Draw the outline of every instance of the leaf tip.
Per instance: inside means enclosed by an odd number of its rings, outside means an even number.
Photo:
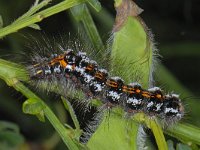
[[[117,14],[116,17],[115,24],[113,30],[115,32],[119,30],[120,30],[120,29],[124,24],[128,18],[129,16],[136,17],[142,13],[143,11],[144,10],[140,8],[136,3],[131,0],[115,0],[115,6]]]

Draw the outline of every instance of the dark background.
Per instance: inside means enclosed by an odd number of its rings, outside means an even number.
[[[180,83],[192,93],[191,97],[195,98],[198,102],[199,98],[200,84],[200,14],[200,0],[195,0],[137,0],[136,2],[144,11],[141,15],[148,27],[151,29],[155,36],[155,40],[162,56],[161,61],[177,79]],[[37,120],[36,117],[23,114],[21,108],[22,103],[25,99],[22,95],[6,85],[3,81],[0,81],[0,120],[5,120],[15,122],[19,125],[21,131],[27,140],[33,142],[40,142],[49,137],[53,131],[50,124],[42,123]],[[12,61],[12,54],[22,51],[27,43],[26,39],[26,35],[32,35],[37,38],[41,32],[50,37],[59,35],[63,33],[76,32],[77,30],[72,24],[69,11],[65,11],[48,18],[39,23],[42,31],[38,31],[28,28],[23,29],[16,33],[11,34],[0,40],[0,57],[4,58],[7,54]],[[34,1],[30,0],[0,0],[0,15],[2,15],[4,22],[4,26],[8,25],[17,18],[28,10]],[[90,8],[95,22],[102,38],[105,43],[112,29],[112,24],[115,14],[115,10],[113,6],[113,1],[101,0],[102,7],[109,13],[112,18],[111,20],[107,20],[108,24],[104,26],[96,18],[96,13]],[[157,73],[154,79],[159,81],[159,73]],[[51,100],[49,105],[55,105],[53,104]],[[58,2],[53,1],[51,5]],[[163,83],[159,83],[164,87]],[[191,107],[187,112],[190,112]]]

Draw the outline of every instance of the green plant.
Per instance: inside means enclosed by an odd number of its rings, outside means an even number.
[[[140,124],[143,124],[152,130],[155,137],[158,148],[163,150],[170,148],[170,145],[173,145],[171,141],[166,142],[162,129],[156,119],[151,119],[143,113],[136,114],[130,121],[130,125],[128,127],[129,133],[125,133],[125,129],[127,128],[127,122],[123,117],[123,110],[120,108],[113,108],[109,117],[109,125],[112,127],[105,131],[105,126],[107,126],[106,113],[103,117],[103,120],[99,127],[86,145],[81,144],[78,140],[82,132],[78,121],[70,103],[63,100],[65,107],[69,112],[75,125],[75,129],[67,125],[65,128],[46,103],[40,98],[26,87],[22,82],[28,82],[29,80],[28,74],[23,66],[1,59],[0,60],[0,78],[4,80],[8,85],[13,87],[24,95],[27,99],[23,104],[23,112],[29,114],[36,115],[41,121],[45,121],[45,116],[55,129],[69,149],[126,149],[137,149],[137,142],[138,132],[140,129]],[[145,26],[143,21],[138,16],[142,10],[135,5],[135,4],[127,0],[116,0],[115,5],[117,12],[116,23],[113,29],[114,32],[113,37],[113,42],[111,55],[112,65],[115,66],[118,62],[115,57],[123,59],[126,58],[126,60],[121,68],[114,69],[114,72],[121,74],[123,72],[122,77],[128,82],[130,82],[129,75],[134,76],[139,69],[141,75],[140,82],[147,88],[151,81],[152,72],[151,68],[154,64],[154,46],[147,27]],[[52,15],[70,8],[74,17],[77,22],[81,22],[91,42],[96,49],[105,48],[93,21],[85,1],[81,0],[67,0],[55,5],[40,11],[39,10],[45,6],[51,1],[45,0],[41,2],[37,1],[29,11],[20,17],[10,25],[0,28],[0,37],[2,38],[25,27],[31,27],[35,29],[40,29],[39,25],[35,24]],[[190,124],[181,123],[165,130],[165,133],[179,140],[184,144],[178,144],[177,149],[181,147],[197,149],[200,141],[200,129]],[[89,0],[87,1],[95,10],[100,11],[101,7],[100,3],[96,0]],[[129,142],[127,142],[127,135],[133,139]],[[0,19],[0,26],[4,25],[2,19]],[[183,145],[188,144],[190,147]],[[192,105],[196,105],[194,101]],[[135,64],[130,66],[130,63]],[[130,51],[132,54],[130,57]]]

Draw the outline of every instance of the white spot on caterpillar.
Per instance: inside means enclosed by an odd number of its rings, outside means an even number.
[[[127,85],[132,86],[134,87],[135,86],[141,86],[139,83],[135,82],[134,82]]]
[[[161,108],[163,104],[164,103],[160,103],[156,105],[156,111],[162,110],[161,109]]]
[[[151,101],[152,102],[148,103],[147,108],[153,106],[154,103]]]
[[[56,67],[55,66],[54,71],[56,73],[60,73],[61,72],[60,67],[60,65]]]
[[[140,104],[142,100],[143,99],[130,98],[128,98],[127,103]]]
[[[125,81],[123,79],[117,76],[113,77],[109,78],[116,81],[119,80]]]
[[[171,108],[166,108],[164,112],[167,113],[171,112],[172,113],[178,113],[178,110]]]
[[[69,71],[73,71],[73,66],[71,65],[67,65],[65,69],[68,69]]]
[[[118,93],[113,91],[109,91],[107,95],[108,96],[110,96],[114,98],[114,101],[116,98],[116,100],[120,98],[120,94],[118,94]]]
[[[147,90],[150,92],[160,91],[162,90],[158,87],[154,87]]]
[[[101,85],[96,83],[97,84],[94,84],[97,89],[94,91],[98,92],[102,91],[102,86]]]
[[[108,73],[109,72],[105,69],[99,69],[100,72],[104,73]]]
[[[86,70],[80,67],[75,67],[75,71],[76,71],[83,75],[85,71]]]
[[[84,80],[87,84],[88,83],[95,78],[93,77],[92,76],[85,73],[84,76]]]
[[[49,65],[47,69],[45,69],[45,75],[51,74],[51,71]]]

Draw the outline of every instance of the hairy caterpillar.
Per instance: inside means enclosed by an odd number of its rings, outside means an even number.
[[[139,112],[143,112],[151,116],[157,116],[165,122],[175,122],[179,120],[183,117],[184,113],[184,109],[180,99],[177,94],[165,94],[159,87],[155,87],[148,89],[144,89],[140,84],[135,82],[126,84],[122,78],[116,76],[114,77],[110,76],[108,71],[100,66],[96,61],[91,59],[87,54],[81,50],[72,49],[68,48],[66,50],[60,47],[62,50],[62,52],[58,54],[53,54],[48,58],[43,58],[38,59],[39,56],[33,57],[34,64],[27,67],[30,73],[31,79],[36,80],[47,80],[51,81],[51,79],[61,80],[61,84],[63,84],[66,92],[68,87],[79,90],[83,91],[86,99],[98,99],[104,103],[107,108],[111,108],[117,106],[119,106],[123,108],[125,112],[132,115]]]

